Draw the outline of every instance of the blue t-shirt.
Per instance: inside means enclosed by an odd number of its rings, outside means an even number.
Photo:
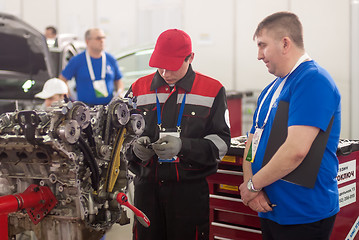
[[[111,100],[113,96],[114,86],[114,81],[122,78],[122,75],[119,69],[117,62],[112,55],[106,53],[106,74],[105,79],[109,96],[100,98],[96,97],[92,82],[87,65],[85,51],[71,58],[69,62],[65,68],[62,72],[62,74],[65,78],[69,80],[75,77],[78,100],[93,105],[104,104],[108,104]],[[95,80],[101,80],[102,61],[102,57],[98,58],[91,58],[91,62],[94,70]]]
[[[296,70],[288,77],[280,94],[271,111],[267,124],[264,128],[252,168],[254,174],[260,170],[268,139],[279,101],[285,101],[289,103],[288,126],[299,125],[313,126],[318,128],[322,131],[326,130],[333,115],[334,117],[333,124],[314,188],[312,189],[301,186],[281,180],[279,180],[264,188],[271,202],[277,205],[272,212],[262,213],[258,213],[260,217],[269,219],[283,225],[311,223],[335,215],[339,210],[339,203],[338,188],[336,179],[338,168],[338,160],[336,156],[336,152],[340,136],[341,112],[340,101],[341,97],[336,85],[327,71],[321,67],[314,61],[308,61],[300,64]],[[263,125],[269,106],[273,94],[283,79],[278,78],[279,81],[274,81],[263,90],[258,100],[258,104],[260,104],[265,94],[273,83],[275,85],[265,100],[259,115],[259,128]],[[257,107],[254,116],[254,123],[251,130],[251,134],[255,132],[255,122],[258,111]]]

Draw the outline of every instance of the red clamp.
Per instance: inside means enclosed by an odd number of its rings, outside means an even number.
[[[55,207],[58,202],[57,200],[49,188],[44,186],[38,186],[32,183],[24,192],[12,195],[8,195],[0,197],[0,224],[3,226],[0,231],[0,239],[8,239],[8,214],[14,212],[25,209],[33,223],[36,225],[38,223]]]

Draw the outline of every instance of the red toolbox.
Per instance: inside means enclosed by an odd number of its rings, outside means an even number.
[[[359,230],[359,204],[357,197],[359,192],[357,187],[358,181],[356,174],[359,170],[359,141],[349,141],[341,140],[341,141],[338,147],[337,154],[339,161],[339,166],[337,180],[338,181],[339,195],[340,212],[338,213],[331,237],[331,240],[359,240],[359,234],[357,234]]]
[[[220,164],[217,173],[208,177],[207,180],[209,184],[210,200],[210,220],[211,224],[210,229],[210,239],[225,239],[252,240],[261,239],[260,223],[256,212],[243,205],[242,200],[241,201],[238,187],[243,182],[242,159],[244,148],[244,144],[245,138],[240,137],[238,138],[232,139],[231,147],[226,156],[222,160]]]
[[[210,240],[216,239],[221,240],[261,240],[260,222],[257,213],[242,204],[238,188],[243,181],[242,164],[242,158],[244,150],[244,139],[241,137],[232,139],[231,147],[228,152],[226,157],[220,162],[218,172],[206,178],[209,184],[210,196]],[[339,169],[337,178],[339,190],[339,200],[341,209],[337,216],[332,235],[330,240],[359,240],[359,204],[356,197],[358,194],[356,172],[359,171],[359,141],[342,141],[339,143],[337,154],[339,161]]]

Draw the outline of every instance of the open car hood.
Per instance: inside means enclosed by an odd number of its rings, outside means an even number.
[[[0,96],[1,99],[33,99],[35,94],[41,91],[43,85],[46,80],[54,76],[54,72],[48,47],[44,36],[34,28],[15,16],[5,13],[0,13]]]

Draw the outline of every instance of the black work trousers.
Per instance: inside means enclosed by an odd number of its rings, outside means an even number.
[[[133,227],[133,240],[209,240],[209,191],[206,179],[183,181],[178,182],[174,181],[152,182],[135,177],[135,197],[134,202],[136,207],[143,211],[150,220],[150,227],[145,228],[136,220]]]
[[[329,240],[335,221],[336,215],[316,222],[304,224],[290,225],[281,225],[273,221],[267,219],[261,218],[261,226],[262,230],[263,240]]]

